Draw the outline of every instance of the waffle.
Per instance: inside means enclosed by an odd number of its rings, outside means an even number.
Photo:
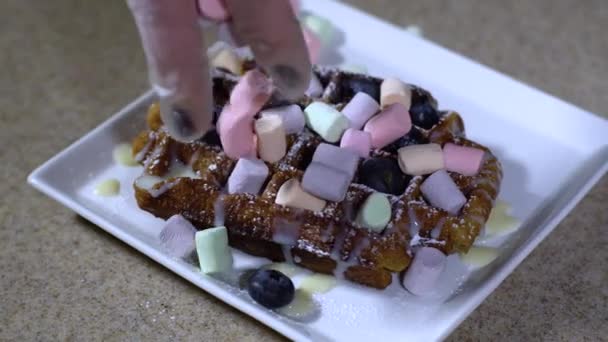
[[[372,232],[359,226],[355,219],[357,209],[369,194],[376,191],[357,182],[357,176],[349,187],[345,199],[339,203],[331,202],[320,212],[291,208],[275,204],[276,193],[284,182],[293,178],[301,179],[315,149],[323,141],[310,129],[287,137],[288,151],[285,157],[277,163],[269,164],[270,174],[260,194],[228,194],[223,190],[236,162],[223,153],[216,132],[211,131],[199,141],[185,144],[172,139],[163,128],[158,104],[152,104],[147,115],[148,130],[140,133],[133,141],[133,154],[144,167],[144,174],[134,182],[135,196],[139,207],[162,219],[181,214],[200,230],[222,224],[227,227],[230,245],[247,253],[277,261],[292,262],[313,271],[343,277],[351,281],[379,289],[385,288],[392,282],[393,274],[407,269],[413,256],[412,250],[420,246],[432,246],[448,254],[468,251],[487,220],[498,193],[502,175],[501,164],[488,149],[466,138],[463,120],[456,112],[442,111],[440,121],[429,129],[417,127],[428,140],[442,145],[448,142],[485,149],[487,157],[477,176],[450,175],[466,197],[467,202],[458,216],[451,216],[446,211],[430,206],[421,195],[420,186],[425,176],[413,177],[402,195],[388,195],[393,210],[391,219],[383,233]],[[378,91],[382,79],[330,69],[315,68],[315,73],[325,89],[320,100],[335,106],[339,111],[363,85],[370,92]],[[237,80],[234,76],[217,69],[212,77],[215,105],[215,122]],[[272,107],[288,103],[274,94],[265,107]],[[371,155],[396,158],[396,154],[377,149]],[[313,100],[305,96],[296,103],[304,108]],[[414,93],[431,96],[427,91],[412,85]],[[248,68],[255,68],[255,63],[249,63]]]

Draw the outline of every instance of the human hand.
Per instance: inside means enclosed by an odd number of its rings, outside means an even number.
[[[311,65],[301,29],[289,2],[285,0],[265,0],[261,1],[241,0],[127,0],[138,28],[148,63],[150,82],[160,98],[162,107],[161,116],[170,134],[176,139],[182,141],[191,141],[199,138],[211,127],[213,102],[208,64],[203,46],[203,38],[198,22],[199,16],[197,6],[206,17],[219,21],[227,21],[235,40],[242,45],[249,45],[258,63],[272,79],[274,84],[286,98],[295,99],[303,95],[310,81]]]

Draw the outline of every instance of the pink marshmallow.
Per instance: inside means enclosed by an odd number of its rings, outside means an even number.
[[[365,124],[364,131],[371,133],[372,147],[380,149],[396,140],[409,132],[412,126],[410,115],[406,107],[399,103],[395,103],[388,106],[375,116],[373,117]]]
[[[446,143],[443,148],[443,157],[446,169],[449,171],[456,172],[466,176],[473,176],[477,175],[483,164],[485,153],[483,150],[475,148],[456,145],[452,143]]]
[[[312,64],[316,64],[318,62],[321,50],[321,45],[322,45],[320,40],[315,33],[311,32],[308,28],[302,27],[302,31],[305,42],[307,47],[310,60]]]
[[[379,104],[370,96],[364,92],[358,92],[343,109],[342,112],[350,121],[350,127],[357,130],[361,129],[370,118],[380,110]]]
[[[232,91],[230,97],[230,103],[232,106],[239,107],[239,112],[246,114],[252,118],[260,111],[264,104],[268,101],[272,94],[273,88],[272,84],[269,78],[259,71],[254,69],[245,73],[238,82]]]
[[[229,13],[222,0],[197,0],[199,13],[206,18],[216,21],[226,21],[229,17]]]
[[[346,130],[341,139],[340,146],[342,148],[350,150],[356,153],[363,158],[367,158],[371,149],[371,134],[367,132],[353,129],[354,128],[350,128]]]
[[[256,156],[256,149],[255,136],[253,132],[253,116],[246,112],[241,112],[238,107],[230,105],[226,105],[223,110],[218,121],[217,128],[224,151],[230,158],[236,159]]]

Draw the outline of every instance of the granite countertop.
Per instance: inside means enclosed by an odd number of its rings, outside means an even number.
[[[25,179],[29,172],[95,126],[147,88],[145,63],[131,18],[123,1],[91,1],[69,0],[37,1],[5,0],[0,3],[0,52],[0,156],[1,160],[0,207],[0,340],[282,340],[278,334],[217,300],[28,186]],[[608,101],[608,3],[604,0],[503,1],[499,0],[368,1],[358,0],[351,3],[401,26],[413,24],[421,26],[428,38],[593,112],[607,115]],[[608,247],[608,177],[604,177],[548,238],[503,283],[449,338],[457,340],[600,340],[608,337]]]

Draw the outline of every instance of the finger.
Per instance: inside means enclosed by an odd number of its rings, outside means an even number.
[[[132,12],[140,34],[148,65],[150,81],[161,99],[161,116],[170,134],[177,140],[190,141],[200,138],[210,127],[212,118],[212,104],[209,73],[203,48],[202,34],[197,23],[196,5],[194,1],[154,0],[127,0]]]
[[[258,63],[264,68],[284,96],[291,99],[301,98],[310,83],[311,66],[306,45],[299,24],[289,1],[283,0],[267,0],[263,1],[239,0],[224,0],[231,18],[230,23],[231,30],[237,40],[250,46]]]

